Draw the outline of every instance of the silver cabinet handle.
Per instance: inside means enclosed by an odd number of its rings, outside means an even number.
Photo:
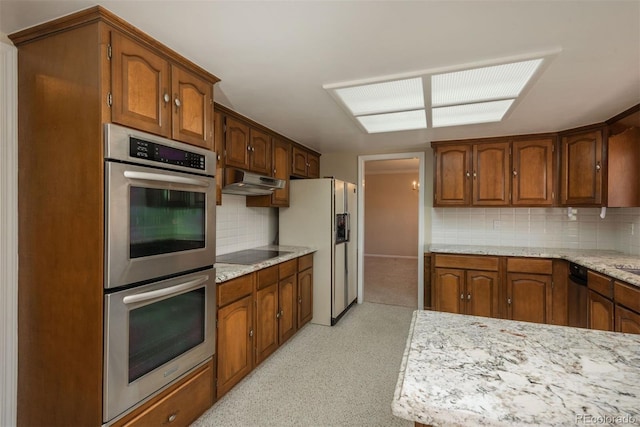
[[[176,419],[177,415],[175,414],[173,414],[168,417],[168,421],[169,423],[173,422]]]
[[[596,165],[596,170],[598,173],[601,169],[601,165],[599,161],[598,161]]]
[[[210,279],[208,275],[204,275],[190,281],[163,289],[126,296],[122,299],[124,304],[131,304],[139,302],[146,301],[165,296],[180,293],[184,291],[192,289],[205,282]]]
[[[280,317],[283,317],[284,316],[284,312],[282,309],[280,312]]]
[[[471,300],[471,294],[468,294],[467,296],[467,300]]]
[[[475,171],[473,171],[473,177],[475,180],[477,176],[477,172]]]
[[[514,168],[513,170],[513,175],[514,177],[517,176],[517,172]]]
[[[280,318],[280,314],[281,315],[279,311],[276,313],[276,317],[277,319]]]
[[[254,332],[252,328],[249,332],[249,337],[253,337]]]
[[[461,294],[460,297],[461,300],[464,300],[464,294]]]
[[[470,172],[468,171],[467,170],[465,174],[467,178],[470,178]]]
[[[512,300],[511,302],[511,298],[508,298],[507,302],[509,306],[510,304],[511,306]]]
[[[170,103],[170,97],[168,93],[165,93],[163,97],[163,99],[166,105],[169,101]]]
[[[178,176],[174,176],[155,173],[131,171],[124,171],[124,177],[134,180],[156,181],[161,182],[190,185],[200,187],[209,187],[209,182],[203,180]]]
[[[177,108],[181,107],[181,103],[179,99],[176,97],[174,100],[174,102]]]

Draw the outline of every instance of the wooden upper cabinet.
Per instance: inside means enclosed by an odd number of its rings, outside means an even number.
[[[525,140],[513,140],[512,145],[512,206],[551,206],[554,200],[553,195],[553,186],[554,182],[553,175],[553,166],[554,138],[548,138]]]
[[[270,176],[272,175],[272,166],[271,168],[272,161],[271,138],[269,135],[256,129],[252,128],[250,129],[249,150],[249,169],[254,172]]]
[[[223,173],[222,171],[224,167],[223,157],[222,153],[224,152],[224,116],[219,112],[214,110],[214,150],[216,154],[216,204],[221,206],[222,200],[222,195]]]
[[[439,146],[435,147],[435,160],[436,164],[435,168],[434,191],[434,206],[460,206],[469,205],[471,201],[471,185],[470,180],[472,163],[471,158],[472,152],[470,144],[456,145]]]
[[[510,166],[509,145],[508,141],[499,143],[473,144],[473,176],[472,205],[501,206],[510,205],[510,177],[509,164]]]
[[[138,43],[115,31],[111,33],[112,55],[112,122],[171,138],[171,65],[167,60]]]
[[[602,130],[599,129],[565,136],[561,138],[561,192],[560,204],[567,206],[598,206],[602,204],[603,167],[603,143]]]
[[[226,116],[226,122],[225,145],[226,154],[225,159],[225,166],[232,166],[244,169],[249,169],[249,152],[250,130],[249,126],[242,122],[233,118]]]
[[[289,181],[291,161],[291,144],[278,139],[274,139],[273,144],[273,176],[276,178],[285,180],[286,182],[284,189],[275,190],[271,197],[272,205],[277,206],[289,206]]]
[[[213,86],[207,81],[189,72],[178,66],[172,65],[172,72],[172,124],[172,138],[190,144],[213,150]]]
[[[318,155],[301,147],[293,146],[292,153],[292,162],[291,175],[293,175],[302,178],[319,178],[320,159]]]
[[[208,149],[213,149],[213,82],[169,61],[154,51],[116,31],[111,31],[112,78],[112,122]]]

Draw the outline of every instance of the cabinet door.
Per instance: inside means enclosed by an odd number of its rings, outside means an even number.
[[[224,152],[224,118],[220,112],[214,111],[214,150],[216,154],[216,205],[222,205],[222,197],[223,175],[222,171],[224,167],[222,152]]]
[[[298,273],[298,299],[297,322],[297,328],[300,328],[312,319],[313,315],[313,269],[310,268]]]
[[[291,159],[291,145],[288,143],[274,138],[273,145],[273,177],[287,181],[284,189],[274,190],[271,201],[273,206],[284,207],[289,207],[289,183]]]
[[[218,309],[217,353],[218,357],[218,372],[217,397],[220,398],[253,369],[253,297],[249,295],[233,303]]]
[[[513,141],[512,146],[512,176],[513,180],[512,191],[512,205],[521,206],[549,206],[553,204],[553,137],[544,139]]]
[[[297,275],[295,274],[279,281],[279,306],[280,310],[279,315],[279,341],[280,345],[293,336],[297,329],[297,294]]]
[[[257,173],[270,176],[272,175],[272,169],[271,164],[272,160],[271,141],[271,136],[252,128],[250,131],[250,140],[249,144],[250,148],[250,160],[249,169]]]
[[[618,332],[640,334],[640,314],[634,312],[623,307],[619,305],[616,305],[615,310],[615,330]]]
[[[226,117],[225,148],[225,166],[232,166],[244,169],[249,169],[249,127],[243,123],[230,117]]]
[[[547,323],[551,283],[551,276],[530,274],[508,273],[507,278],[508,318],[514,320],[542,323]]]
[[[255,345],[256,349],[255,360],[256,365],[260,363],[278,348],[278,286],[277,282],[265,288],[258,290],[256,296],[256,324]]]
[[[591,205],[599,205],[602,201],[603,164],[602,159],[602,132],[598,130],[591,132],[563,137],[561,141],[561,204],[568,206]]]
[[[434,206],[462,206],[471,204],[471,186],[470,182],[471,170],[471,155],[472,153],[470,145],[453,145],[451,146],[437,146],[435,149],[435,155],[436,165],[435,169],[434,192]]]
[[[112,87],[112,122],[167,137],[171,136],[171,86],[170,74],[171,70],[169,62],[149,50],[117,32],[111,32],[112,52],[112,67],[111,71]]]
[[[172,68],[172,135],[173,139],[212,150],[213,146],[213,85],[207,81],[175,65]]]
[[[307,153],[307,164],[308,168],[307,173],[308,178],[319,178],[320,174],[319,169],[320,171],[320,157],[312,153]]]
[[[503,143],[477,144],[473,146],[473,187],[472,191],[473,199],[473,205],[502,206],[509,205],[510,201],[510,166],[509,143]]]
[[[498,306],[499,302],[498,297],[498,285],[499,281],[497,272],[475,271],[466,271],[466,293],[465,297],[466,301],[466,308],[465,313],[472,315],[490,317],[498,317],[499,313]]]
[[[465,300],[464,289],[465,271],[460,269],[455,269],[435,268],[435,309],[439,311],[455,313],[464,313],[464,307],[463,305]]]
[[[307,152],[295,146],[294,146],[292,150],[292,167],[291,171],[292,175],[295,175],[301,177],[307,177],[308,170],[307,163]]]
[[[587,312],[588,318],[588,328],[593,329],[608,331],[614,331],[614,305],[612,301],[589,289],[588,294],[588,308]]]

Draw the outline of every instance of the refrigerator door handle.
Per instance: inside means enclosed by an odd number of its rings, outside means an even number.
[[[345,242],[349,242],[350,241],[351,223],[351,215],[350,213],[346,213],[346,225]]]

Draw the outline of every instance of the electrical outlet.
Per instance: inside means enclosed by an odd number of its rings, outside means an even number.
[[[494,220],[493,223],[493,229],[500,229],[502,225],[502,224],[501,220]]]

